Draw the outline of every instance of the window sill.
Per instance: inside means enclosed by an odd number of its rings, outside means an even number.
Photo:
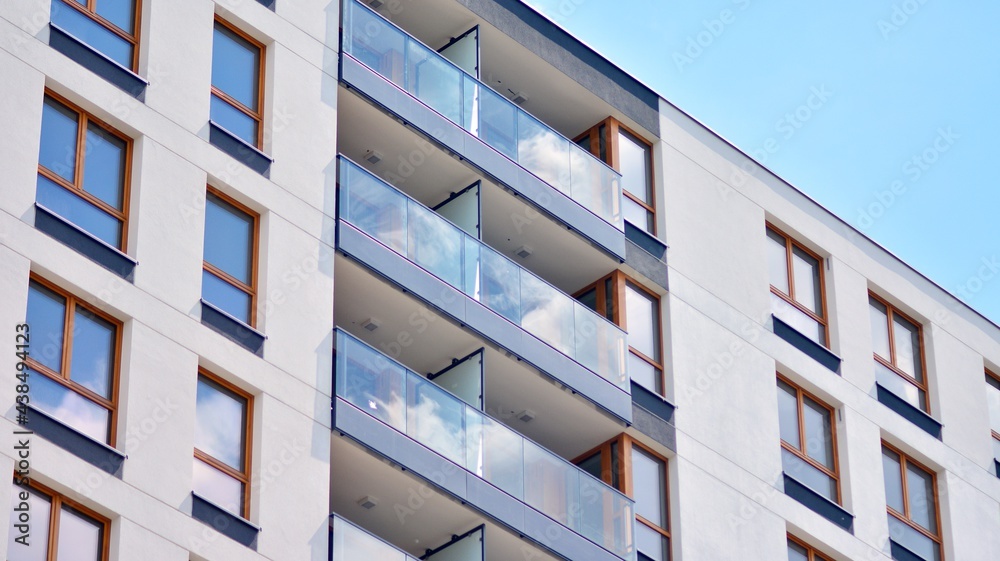
[[[1000,478],[1000,459],[995,459],[994,461],[995,473],[998,478]]]
[[[893,411],[897,413],[935,438],[941,441],[942,424],[931,416],[901,398],[886,388],[876,382],[877,396],[878,401]]]
[[[258,356],[262,356],[263,346],[266,336],[245,323],[201,298],[201,322],[245,348]]]
[[[911,551],[905,547],[890,539],[890,547],[892,559],[896,561],[929,561]]]
[[[853,526],[854,516],[835,503],[811,489],[788,474],[783,474],[784,486],[784,491],[786,495],[794,499],[816,513],[848,532],[853,533]]]
[[[138,262],[124,253],[96,237],[42,205],[35,203],[35,211],[34,225],[36,229],[54,238],[90,259],[129,282],[133,282],[134,270]]]
[[[633,381],[630,381],[631,393],[632,399],[634,403],[640,406],[668,423],[672,423],[675,406],[660,395]]]
[[[56,24],[50,22],[49,46],[91,71],[137,99],[143,102],[145,90],[148,85],[147,81],[119,63],[113,60],[76,37]]]
[[[271,10],[271,11],[275,11],[276,0],[257,0],[258,3]]]
[[[842,359],[823,346],[810,339],[786,323],[776,316],[772,314],[774,334],[809,356],[831,371],[839,375]]]
[[[121,478],[122,467],[127,456],[119,451],[80,432],[52,416],[28,404],[26,428],[43,438],[113,476]]]
[[[256,550],[257,537],[260,532],[261,528],[240,517],[233,514],[216,504],[192,491],[192,502],[191,517],[211,527],[220,533],[251,549]]]
[[[666,262],[667,245],[652,235],[627,221],[625,221],[625,226],[624,230],[626,238],[651,255],[659,261]]]
[[[210,120],[209,142],[221,150],[265,177],[269,177],[269,171],[273,160],[261,151],[218,124]]]

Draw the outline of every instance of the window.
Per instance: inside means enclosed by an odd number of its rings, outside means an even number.
[[[217,18],[215,22],[212,57],[212,80],[210,118],[215,123],[253,147],[261,150],[263,143],[262,117],[264,62],[264,46],[225,21]]]
[[[941,561],[941,540],[939,528],[939,515],[936,502],[937,491],[936,478],[933,473],[883,441],[882,454],[890,538],[893,542],[927,561]]]
[[[929,413],[929,407],[927,399],[927,386],[924,374],[922,339],[922,330],[919,324],[910,319],[882,299],[870,293],[870,317],[872,333],[876,379],[880,384],[915,407]]]
[[[51,21],[74,36],[128,70],[135,72],[138,66],[138,44],[139,8],[137,0],[52,0],[51,9]]]
[[[994,459],[1000,466],[1000,377],[987,369],[986,374],[988,403],[993,440]],[[1000,476],[1000,470],[996,473]]]
[[[249,512],[250,476],[249,460],[251,447],[252,396],[202,370],[198,375],[193,484],[193,489],[197,494],[236,515],[247,519]]]
[[[667,474],[667,460],[627,435],[622,435],[579,457],[575,463],[583,470],[611,485],[635,500],[636,532],[635,540],[640,560],[667,561],[670,557],[670,543]]]
[[[794,241],[768,223],[766,228],[771,290],[772,312],[780,319],[820,345],[828,346],[828,327],[825,308],[823,259]]]
[[[821,554],[813,548],[806,544],[789,535],[788,538],[788,561],[831,561],[829,558]]]
[[[779,375],[777,380],[782,462],[784,472],[834,503],[840,504],[840,495],[834,419],[834,410]]]
[[[258,229],[258,216],[249,209],[209,188],[206,198],[206,218],[204,252],[202,298],[247,325],[254,326],[256,317],[256,280]]]
[[[81,561],[106,561],[108,557],[110,521],[94,512],[39,485],[34,484],[29,488],[14,484],[11,496],[11,519],[8,531],[7,561],[39,561],[47,559]],[[24,534],[15,527],[16,508],[24,509],[22,503],[26,503],[30,514],[30,531],[25,541]]]
[[[624,193],[624,216],[627,221],[650,234],[655,235],[655,208],[652,146],[618,121],[610,117],[576,138],[575,142],[621,173]]]
[[[131,142],[128,138],[47,91],[44,97],[36,201],[111,246],[121,250],[125,248]]]
[[[120,324],[113,319],[84,305],[76,298],[33,276],[29,283],[27,321],[31,328],[33,344],[28,361],[31,404],[81,433],[113,447],[115,440],[115,419],[121,337]]]
[[[576,297],[584,304],[618,325],[628,333],[629,351],[629,373],[632,380],[661,396],[664,392],[660,300],[658,295],[647,290],[618,271],[584,289]]]

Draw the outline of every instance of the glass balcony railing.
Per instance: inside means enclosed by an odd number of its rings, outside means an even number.
[[[331,519],[332,531],[332,540],[331,561],[355,561],[359,560],[382,561],[417,561],[417,558],[411,556],[339,516],[334,515]]]
[[[356,0],[345,0],[342,51],[362,63],[554,187],[620,230],[624,230],[621,175],[596,157],[528,113],[439,54]]]
[[[632,500],[579,468],[522,436],[464,402],[459,398],[345,332],[338,329],[336,343],[336,396],[416,441],[611,552],[625,559],[634,559],[633,547],[634,505]]]
[[[344,157],[340,156],[339,214],[342,219],[439,278],[626,391],[630,391],[627,367],[626,333],[602,316],[469,235],[447,220]]]

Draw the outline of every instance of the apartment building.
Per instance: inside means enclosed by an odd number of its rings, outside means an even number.
[[[8,134],[0,136],[0,323],[8,334],[8,384],[0,385],[5,439],[0,455],[11,474],[7,560],[370,560],[489,561],[530,560],[989,561],[1000,557],[1000,328],[519,0],[0,0],[0,109]]]

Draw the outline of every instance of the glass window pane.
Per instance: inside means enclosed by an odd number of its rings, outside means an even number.
[[[907,463],[907,486],[908,502],[911,520],[931,532],[937,534],[936,513],[933,478],[931,474],[915,466],[911,463]]]
[[[577,463],[577,466],[586,472],[598,479],[603,480],[602,473],[602,453],[597,453]]]
[[[197,387],[197,401],[195,447],[219,461],[239,471],[244,471],[245,458],[244,458],[247,421],[247,400],[231,391],[200,375]]]
[[[251,295],[207,271],[203,271],[202,298],[249,326],[251,318]]]
[[[57,561],[99,561],[102,555],[103,525],[95,520],[67,506],[63,506],[60,513],[58,531]]]
[[[780,290],[786,294],[790,294],[790,290],[788,282],[787,253],[786,239],[776,232],[768,228],[767,233],[768,242],[767,245],[769,272],[771,285]]]
[[[32,404],[65,424],[97,441],[105,443],[109,442],[110,411],[38,372],[30,370],[30,395]]]
[[[941,561],[940,548],[935,542],[915,529],[899,520],[891,514],[887,514],[889,524],[889,535],[892,540],[927,561]]]
[[[791,445],[796,449],[800,449],[799,417],[797,395],[795,388],[778,379],[778,407],[781,439]]]
[[[782,297],[771,292],[770,297],[772,305],[772,313],[801,334],[821,345],[826,345],[826,334],[825,327],[820,323],[795,306],[788,302]]]
[[[197,459],[194,459],[192,490],[204,498],[214,503],[237,516],[243,516],[243,483],[213,467]]]
[[[916,325],[894,314],[893,319],[893,326],[896,351],[896,366],[917,380],[922,382],[923,378],[920,356],[920,339],[919,330]]]
[[[628,339],[629,345],[653,360],[660,361],[660,316],[658,300],[645,292],[636,288],[631,282],[626,282],[626,323],[628,327]]]
[[[653,215],[644,207],[627,197],[622,198],[623,203],[624,219],[635,226],[643,229],[648,232],[652,232],[654,225],[654,220]]]
[[[65,321],[66,301],[62,296],[35,282],[31,282],[29,289],[26,318],[31,330],[31,356],[34,360],[58,373],[61,372],[61,362],[63,350],[63,338]]]
[[[837,484],[836,480],[795,454],[783,448],[781,451],[783,471],[786,474],[834,503],[838,502]]]
[[[135,0],[96,0],[96,12],[101,16],[117,26],[124,31],[130,34],[134,33],[134,27],[135,17],[134,13],[135,5]]]
[[[824,314],[822,304],[822,291],[820,283],[820,262],[812,256],[798,248],[793,246],[793,269],[795,281],[796,301],[803,305],[811,311],[822,318]]]
[[[91,122],[88,126],[85,150],[83,189],[119,211],[123,210],[123,201],[126,155],[126,142]]]
[[[807,397],[803,397],[803,417],[806,435],[806,454],[832,471],[835,467],[833,444],[832,421],[830,412],[827,408]]]
[[[43,536],[48,536],[51,504],[50,498],[34,490],[27,491],[22,487],[12,484],[11,495],[11,514],[9,518],[8,534],[7,561],[47,561],[48,545]],[[14,524],[29,524],[27,546],[14,540],[19,536],[24,535]],[[20,514],[13,509],[21,508],[21,502],[26,502],[30,519],[26,522],[20,521],[16,516]],[[28,493],[28,501],[21,501],[20,495],[23,491]]]
[[[597,289],[590,289],[576,297],[581,303],[587,307],[592,310],[597,311]]]
[[[619,159],[624,191],[628,192],[647,204],[652,205],[652,178],[650,156],[650,150],[647,145],[626,131],[619,129]]]
[[[40,204],[79,227],[100,240],[116,248],[121,248],[121,241],[122,223],[115,217],[98,208],[77,195],[39,174],[37,180],[36,201]]]
[[[666,476],[665,463],[640,449],[632,446],[633,496],[635,500],[635,512],[650,522],[662,528],[666,525]]]
[[[992,430],[1000,434],[1000,382],[994,378],[987,375],[987,396]]]
[[[799,545],[791,541],[788,541],[788,561],[808,561],[808,551]]]
[[[127,69],[132,70],[133,45],[90,17],[67,5],[62,0],[54,0],[51,5],[51,21],[88,45]]]
[[[904,513],[903,500],[903,494],[900,456],[893,451],[883,447],[882,458],[887,505],[900,513]]]
[[[927,407],[926,400],[926,392],[925,392],[894,371],[889,369],[876,360],[874,364],[876,379],[878,383],[899,397],[903,399],[915,407],[925,411]]]
[[[887,360],[891,359],[889,347],[889,338],[887,308],[884,304],[870,297],[870,319],[873,342],[873,347],[874,353]]]
[[[39,164],[70,182],[75,182],[76,153],[78,138],[78,121],[79,117],[77,113],[53,99],[46,97],[43,106],[39,160]],[[73,8],[63,8],[69,11]]]
[[[668,542],[665,536],[642,523],[638,521],[635,523],[636,535],[636,546],[639,552],[646,558],[652,561],[664,561],[668,559]]]
[[[256,147],[258,146],[258,128],[259,124],[255,119],[214,95],[211,95],[210,119],[218,125],[250,145]]]
[[[72,337],[73,342],[70,369],[70,376],[72,380],[110,400],[115,357],[116,337],[117,330],[115,325],[77,306],[75,313]]]
[[[254,229],[254,218],[213,194],[209,193],[206,200],[206,223],[204,253],[204,260],[247,285],[251,285],[252,260]]]
[[[214,34],[212,57],[212,85],[253,111],[257,111],[260,61],[260,49],[220,23],[216,22]]]
[[[663,379],[661,370],[655,367],[642,358],[630,352],[628,358],[629,376],[631,380],[656,393],[662,395],[663,391]]]

